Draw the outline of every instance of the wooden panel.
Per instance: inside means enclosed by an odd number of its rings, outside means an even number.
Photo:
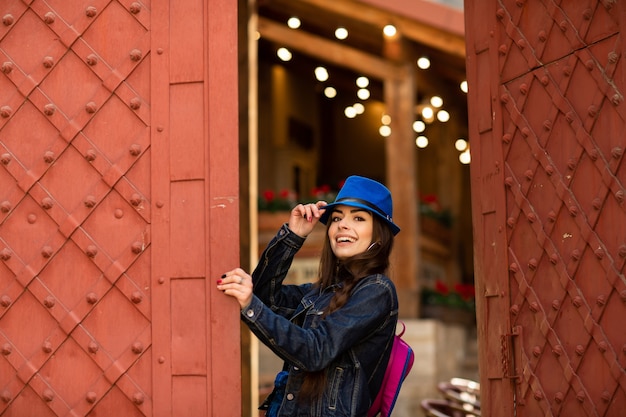
[[[170,79],[172,83],[178,83],[200,81],[205,79],[206,65],[210,65],[205,60],[205,36],[204,25],[206,17],[206,0],[187,0],[183,2],[171,1],[170,6],[169,34],[171,47],[170,72]],[[211,42],[220,42],[220,34],[216,34],[216,39]]]
[[[205,273],[206,248],[205,229],[206,225],[204,207],[205,201],[203,181],[190,181],[188,182],[176,182],[171,184],[171,223],[170,240],[171,244],[170,253],[171,271],[172,277],[203,277]]]
[[[206,288],[204,279],[177,279],[172,281],[171,288],[171,295],[172,333],[171,337],[172,349],[172,374],[177,375],[206,375],[207,371],[206,354],[207,346],[206,321],[207,317],[206,304]]]
[[[204,138],[206,134],[205,130],[203,101],[204,85],[200,83],[188,83],[184,84],[173,85],[170,90],[171,128],[170,156],[171,164],[171,179],[175,181],[202,178],[205,174],[205,157]]]

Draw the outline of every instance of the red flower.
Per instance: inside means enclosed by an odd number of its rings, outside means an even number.
[[[447,285],[441,281],[437,280],[435,284],[435,290],[439,293],[446,295],[449,293],[449,289]]]
[[[263,193],[263,197],[267,202],[271,202],[274,200],[275,196],[274,191],[272,190],[265,190]]]

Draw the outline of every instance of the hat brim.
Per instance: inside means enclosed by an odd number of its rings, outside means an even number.
[[[329,218],[335,207],[340,205],[360,208],[365,210],[375,215],[380,219],[384,221],[384,223],[388,225],[392,231],[393,235],[396,235],[401,230],[397,225],[366,205],[355,201],[346,201],[342,202],[334,202],[322,207],[325,211],[320,218],[320,223],[327,224]]]

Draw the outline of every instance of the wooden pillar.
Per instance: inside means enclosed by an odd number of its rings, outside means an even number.
[[[392,134],[386,139],[386,151],[387,183],[392,193],[394,201],[394,221],[403,229],[396,237],[392,260],[392,277],[397,287],[400,306],[400,317],[413,318],[417,317],[419,311],[418,280],[420,267],[419,230],[417,203],[417,176],[415,144],[412,126],[415,115],[415,90],[414,79],[410,66],[406,64],[398,77],[387,78],[384,83],[384,96],[387,112],[391,117]]]

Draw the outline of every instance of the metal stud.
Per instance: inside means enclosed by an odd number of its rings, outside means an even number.
[[[50,309],[50,308],[54,307],[54,306],[56,302],[54,298],[55,297],[49,296],[46,297],[43,302],[44,306]]]
[[[42,396],[45,402],[51,402],[54,398],[54,393],[52,390],[48,389],[47,389],[43,391]]]
[[[134,242],[131,247],[131,251],[135,254],[138,254],[142,252],[144,248],[144,246],[142,242]]]
[[[13,349],[11,345],[9,343],[5,343],[0,350],[3,355],[6,356],[10,355],[11,354]]]
[[[89,304],[93,305],[94,304],[98,301],[98,297],[97,296],[94,292],[91,292],[86,295],[86,300]]]
[[[4,15],[2,20],[4,25],[7,26],[9,26],[13,24],[14,23],[14,19],[13,15],[9,14],[5,14],[7,15]]]
[[[94,392],[88,392],[86,395],[86,402],[94,404],[97,399],[97,394]]]
[[[144,348],[143,344],[140,342],[138,341],[134,343],[133,344],[131,348],[132,352],[136,354],[141,354],[139,353],[143,352]]]
[[[555,395],[555,399],[554,397],[555,402],[561,404],[564,399],[564,394],[561,392],[557,392]]]
[[[47,12],[44,16],[44,22],[47,24],[51,24],[55,22],[56,16],[53,12]]]
[[[54,65],[54,61],[53,57],[49,56],[45,56],[43,60],[43,64],[45,68],[52,68]]]
[[[97,11],[96,7],[92,6],[88,6],[85,11],[86,15],[87,16],[91,18],[96,16],[97,15]]]
[[[7,202],[6,200],[1,203],[0,204],[0,211],[3,213],[7,213],[11,210],[12,206],[12,205],[8,200]]]
[[[11,161],[11,155],[7,153],[5,153],[0,156],[0,162],[4,165],[8,165]]]
[[[538,357],[541,355],[541,348],[539,346],[535,346],[532,350],[533,356]]]
[[[87,56],[86,61],[88,65],[93,66],[97,64],[98,60],[97,56],[95,54],[91,54]]]
[[[44,246],[42,249],[41,253],[44,258],[46,258],[46,259],[51,257],[53,253],[53,251],[52,247],[48,246]]]
[[[136,156],[140,155],[141,151],[141,145],[137,144],[132,144],[130,147],[129,151],[132,156]]]
[[[1,71],[6,74],[9,74],[13,69],[13,63],[11,62],[4,62],[1,67]]]
[[[85,109],[88,112],[86,113],[92,114],[96,112],[97,110],[97,106],[95,102],[90,102],[86,104]]]
[[[130,12],[134,14],[138,14],[141,10],[141,4],[136,2],[134,2],[130,5],[130,9],[129,7]]]
[[[3,308],[9,307],[12,302],[12,300],[9,296],[5,294],[0,297],[0,306],[5,307]]]
[[[139,61],[142,57],[142,53],[141,51],[137,49],[133,49],[130,53],[130,59],[135,62]]]
[[[575,349],[575,353],[579,356],[581,356],[583,355],[585,350],[583,345],[578,344]]]
[[[53,201],[50,197],[46,197],[42,199],[41,204],[42,208],[43,208],[47,210],[53,207]]]
[[[0,394],[0,398],[1,398],[3,402],[8,403],[11,401],[12,397],[10,391],[6,390],[5,390]]]
[[[572,252],[571,256],[573,260],[578,261],[580,259],[581,253],[579,249],[574,249]]]
[[[561,345],[557,345],[553,350],[553,353],[558,357],[562,355],[563,353],[563,349]]]
[[[96,151],[93,149],[88,149],[85,154],[85,159],[90,162],[94,161],[96,159],[97,155]]]
[[[98,344],[94,341],[93,340],[89,343],[88,347],[88,351],[91,353],[96,353],[99,349],[99,348]]]
[[[9,106],[3,106],[1,107],[0,108],[0,116],[4,118],[7,118],[11,116],[12,112],[12,108]]]
[[[134,110],[138,110],[141,106],[141,100],[139,97],[135,97],[131,99],[129,104],[130,108]]]
[[[576,295],[572,301],[573,305],[578,308],[582,306],[583,302],[581,297]]]
[[[144,395],[142,393],[138,392],[133,395],[133,402],[138,405],[140,405],[144,403],[145,399]]]
[[[97,247],[93,245],[89,245],[86,249],[86,255],[91,258],[93,258],[97,255],[98,251]]]
[[[142,196],[137,193],[134,193],[131,197],[130,202],[132,205],[136,207],[140,205],[142,200]]]
[[[141,292],[139,291],[134,291],[131,295],[131,297],[130,298],[133,303],[138,304],[143,300],[143,296]]]
[[[4,261],[8,261],[11,257],[12,256],[12,252],[7,248],[5,248],[1,251],[0,252],[0,259]]]
[[[42,351],[46,353],[51,353],[52,349],[52,343],[49,341],[45,341],[42,345]]]
[[[96,197],[92,195],[90,195],[85,198],[84,205],[88,208],[92,208],[96,205],[97,201]]]
[[[46,151],[44,154],[43,159],[45,162],[49,164],[53,162],[55,158],[54,152],[50,151]]]
[[[48,116],[52,116],[55,113],[56,109],[55,105],[51,103],[45,105],[43,110],[44,114]]]
[[[538,263],[537,259],[533,258],[531,260],[530,258],[528,265],[529,269],[534,270],[537,268],[538,264]]]

